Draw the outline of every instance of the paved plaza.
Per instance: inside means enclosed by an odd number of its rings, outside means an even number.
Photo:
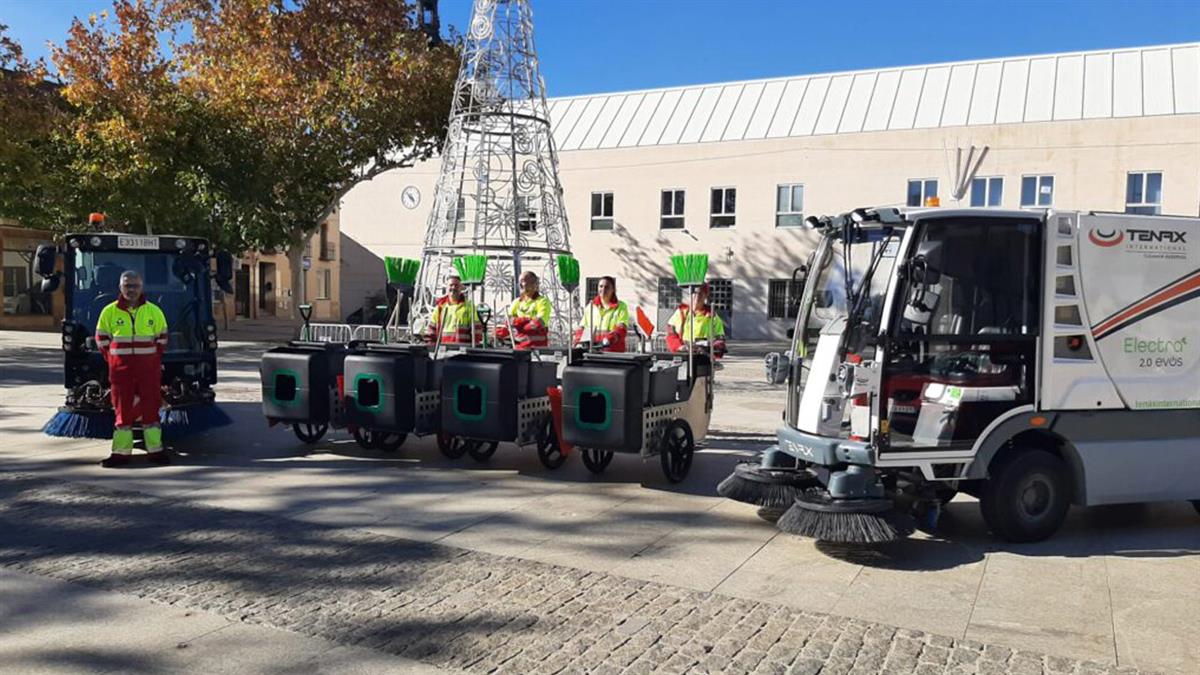
[[[0,341],[0,672],[474,672],[985,673],[1200,672],[1200,517],[1185,503],[1076,509],[1059,535],[1042,544],[1014,545],[994,541],[985,531],[974,500],[961,496],[949,505],[938,532],[877,548],[839,548],[780,533],[747,506],[716,497],[715,486],[733,466],[769,443],[779,419],[779,391],[762,383],[760,358],[735,353],[719,376],[713,432],[685,482],[670,486],[655,463],[619,455],[605,475],[593,478],[573,456],[558,472],[542,469],[533,451],[504,446],[487,464],[444,459],[429,439],[409,439],[396,454],[359,448],[343,431],[305,448],[284,428],[269,429],[260,415],[257,364],[265,344],[223,344],[218,398],[236,424],[181,443],[173,466],[104,470],[95,463],[108,453],[105,441],[46,438],[39,428],[61,402],[58,335],[8,332]]]

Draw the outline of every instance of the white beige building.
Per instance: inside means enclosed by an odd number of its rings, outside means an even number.
[[[671,280],[669,255],[680,252],[708,252],[717,303],[736,338],[782,337],[788,276],[809,252],[815,237],[801,225],[803,215],[841,212],[862,205],[918,203],[935,194],[944,206],[953,204],[956,148],[988,150],[961,203],[1012,208],[1021,206],[1194,215],[1200,214],[1200,43],[1120,50],[1055,54],[550,99],[549,103],[574,251],[586,277],[616,276],[620,296],[663,322],[679,296]],[[341,212],[341,307],[348,314],[382,289],[384,255],[419,257],[438,169],[436,158],[411,169],[392,171],[356,188],[344,200]]]

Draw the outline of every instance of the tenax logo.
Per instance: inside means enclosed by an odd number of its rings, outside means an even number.
[[[1097,228],[1093,228],[1089,233],[1089,240],[1095,245],[1106,248],[1118,245],[1124,241],[1125,237],[1125,232],[1118,230],[1114,230],[1107,233]]]
[[[1176,257],[1187,254],[1187,231],[1138,229],[1132,228],[1105,230],[1101,228],[1092,228],[1088,234],[1088,239],[1093,245],[1103,248],[1112,248],[1124,244],[1123,251],[1143,253],[1149,255],[1154,254],[1158,257]]]

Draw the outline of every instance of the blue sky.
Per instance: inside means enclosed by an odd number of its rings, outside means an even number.
[[[1062,0],[889,1],[820,2],[777,0],[533,0],[536,41],[549,94],[556,96],[1017,55],[1200,41],[1200,2],[1193,0]],[[0,22],[35,56],[46,55],[45,42],[63,40],[72,16],[85,16],[110,6],[109,0],[0,0]],[[442,22],[463,29],[469,21],[471,0],[440,0]]]

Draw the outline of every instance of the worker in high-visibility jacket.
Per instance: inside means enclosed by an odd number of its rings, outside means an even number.
[[[630,319],[627,304],[617,298],[615,277],[605,276],[600,279],[598,287],[598,295],[584,307],[582,325],[575,335],[575,343],[589,343],[603,351],[622,352],[626,351],[626,337]]]
[[[447,282],[447,294],[436,302],[425,337],[426,341],[431,344],[436,343],[440,331],[442,344],[469,345],[479,345],[483,337],[483,327],[474,303],[467,298],[464,292],[464,286],[459,276],[451,275]]]
[[[687,351],[699,340],[705,340],[711,343],[714,356],[721,358],[726,352],[725,329],[722,319],[712,309],[708,302],[710,288],[706,282],[699,289],[696,296],[696,308],[693,313],[686,303],[680,304],[668,321],[668,329],[666,341],[669,350],[673,352]]]
[[[144,297],[142,279],[136,271],[125,271],[120,278],[118,299],[103,308],[97,322],[95,340],[108,366],[111,397],[115,418],[111,455],[100,463],[107,468],[129,464],[134,445],[133,426],[140,418],[146,450],[151,461],[165,464],[169,460],[163,448],[159,414],[161,403],[161,360],[168,341],[168,325],[162,310]]]
[[[540,294],[540,280],[533,271],[525,271],[520,278],[521,295],[513,300],[508,310],[508,324],[501,323],[496,329],[496,337],[503,344],[511,343],[517,351],[549,346],[549,327],[552,314],[552,304],[548,298]]]

